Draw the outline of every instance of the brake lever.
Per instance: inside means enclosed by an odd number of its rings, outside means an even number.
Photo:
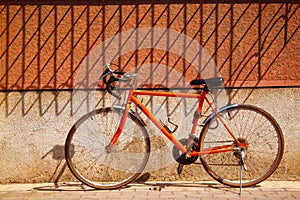
[[[112,70],[109,66],[111,65],[107,64],[104,67],[103,65],[103,69],[105,69],[104,73],[102,75],[103,82],[105,83],[107,92],[119,100],[123,99],[118,95],[112,92],[114,91],[111,90],[114,90],[114,86],[111,86],[110,84],[117,81],[127,82],[130,81],[132,77],[136,77],[138,75],[134,74],[130,75],[126,75],[125,72],[118,70]],[[118,75],[123,75],[123,78],[118,78],[114,76],[115,74]],[[107,80],[108,76],[110,78]]]
[[[106,89],[108,92],[110,94],[119,100],[123,99],[118,95],[117,95],[114,93],[113,93],[112,89],[113,91],[114,87],[110,85],[111,83],[120,80],[114,76],[111,76],[107,82],[106,85]]]

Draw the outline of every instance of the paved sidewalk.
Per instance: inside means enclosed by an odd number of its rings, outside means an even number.
[[[176,199],[201,200],[218,199],[223,200],[228,199],[232,200],[237,199],[260,199],[258,200],[267,199],[289,199],[293,200],[300,199],[300,181],[295,182],[291,181],[265,181],[256,187],[250,188],[243,188],[242,195],[239,195],[239,189],[227,187],[214,182],[201,182],[197,183],[187,182],[162,182],[160,183],[148,182],[144,184],[133,184],[126,188],[118,190],[106,190],[108,191],[95,190],[79,184],[60,184],[56,188],[53,183],[31,184],[0,185],[0,200],[77,200],[75,199],[84,200],[103,199],[107,200],[112,199],[147,199],[151,200],[160,199]]]

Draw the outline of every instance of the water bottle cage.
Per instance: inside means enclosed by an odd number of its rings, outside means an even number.
[[[170,118],[168,118],[168,123],[169,123],[174,126],[174,129],[172,130],[170,130],[170,128],[160,120],[160,121],[164,127],[166,129],[167,129],[168,132],[174,134],[172,133],[176,132],[177,128],[178,130],[178,125],[170,121]]]

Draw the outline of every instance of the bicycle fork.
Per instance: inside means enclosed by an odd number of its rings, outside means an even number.
[[[111,153],[114,145],[115,145],[122,132],[124,129],[126,122],[127,116],[128,118],[130,108],[130,104],[126,104],[125,109],[122,116],[120,123],[116,132],[112,138],[110,142],[105,148],[107,152],[107,153]]]

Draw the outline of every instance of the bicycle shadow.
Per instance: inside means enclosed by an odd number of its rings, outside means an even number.
[[[240,195],[240,188],[238,187],[232,187],[221,184],[215,181],[208,181],[188,182],[189,181],[183,182],[154,182],[148,181],[150,177],[150,173],[145,173],[136,180],[133,182],[132,186],[136,187],[134,188],[141,187],[149,187],[149,190],[160,191],[169,188],[169,189],[174,188],[180,189],[185,188],[209,188],[215,190],[222,190],[222,191]],[[249,188],[256,188],[261,187],[260,185],[256,185]],[[135,185],[138,184],[140,185]]]
[[[59,191],[57,192],[64,191],[94,191],[97,189],[91,188],[81,183],[59,183],[52,185],[41,186],[32,188],[35,190],[46,191]]]
[[[238,188],[233,188],[219,183],[210,181],[188,182],[155,182],[151,181],[151,174],[148,172],[144,173],[131,183],[121,188],[115,189],[117,190],[130,189],[134,188],[135,189],[144,189],[156,191],[160,191],[164,189],[177,188],[210,188],[216,190],[222,190],[225,192],[230,192],[235,194],[239,194]],[[93,191],[98,189],[87,186],[82,183],[76,182],[77,183],[71,182],[58,182],[64,173],[67,167],[65,160],[65,155],[64,153],[65,149],[64,145],[55,145],[52,149],[47,152],[42,158],[43,159],[51,154],[53,159],[57,161],[57,165],[52,175],[49,180],[50,183],[53,180],[54,185],[50,185],[37,187],[33,188],[33,189],[45,191]],[[75,147],[71,145],[71,156],[73,156],[75,152]],[[254,187],[260,187],[259,185]]]
[[[203,182],[199,181],[201,182],[175,182],[171,183],[167,182],[150,183],[146,182],[142,184],[144,184],[144,186],[149,186],[149,190],[160,191],[164,189],[170,189],[175,188],[179,189],[186,188],[209,188],[215,190],[221,190],[225,192],[231,192],[229,193],[239,194],[239,190],[237,188],[233,188],[221,185],[217,183],[209,182]]]
[[[65,161],[65,146],[63,145],[55,145],[52,149],[47,152],[43,157],[42,155],[42,159],[46,158],[47,156],[51,154],[52,155],[52,159],[57,161],[57,164],[55,169],[53,173],[48,182],[50,182],[53,180],[55,188],[57,188],[59,187],[59,183],[58,185],[60,179],[64,173],[67,167],[67,163]],[[70,149],[71,154],[71,158],[73,156],[75,152],[74,149],[75,149],[74,145],[71,145],[71,151]]]
[[[169,189],[198,188],[202,188],[200,189],[206,188],[214,190],[220,190],[231,193],[236,194],[240,194],[239,188],[235,188],[220,184],[221,183],[210,181],[188,182],[153,182],[149,181],[151,174],[147,172],[142,175],[137,179],[133,182],[121,188],[115,189],[117,191],[129,189],[130,190],[134,189],[135,190],[147,190],[160,192],[160,191]],[[81,183],[60,183],[53,185],[43,186],[32,188],[34,189],[44,191],[97,191],[97,189],[92,188]],[[251,188],[262,187],[258,185]]]

